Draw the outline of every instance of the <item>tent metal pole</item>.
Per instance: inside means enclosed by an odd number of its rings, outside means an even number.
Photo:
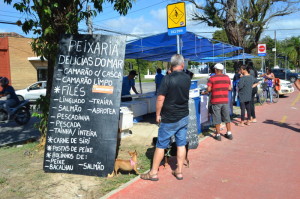
[[[139,61],[140,60],[136,59],[138,67],[138,68],[139,82],[141,94],[143,94],[142,88],[141,79],[140,68]]]
[[[180,51],[180,35],[176,35],[177,39],[177,54],[181,54]]]

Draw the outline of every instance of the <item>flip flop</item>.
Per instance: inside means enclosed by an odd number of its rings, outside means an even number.
[[[173,172],[172,170],[172,174],[175,178],[176,177],[177,180],[183,180],[183,177],[179,177],[176,175],[181,174],[183,173],[178,173],[174,170]]]
[[[152,177],[158,175],[156,174],[151,175],[149,171],[148,173],[144,174],[142,174],[141,173],[140,178],[144,180],[157,181],[160,179],[156,177],[157,178]]]

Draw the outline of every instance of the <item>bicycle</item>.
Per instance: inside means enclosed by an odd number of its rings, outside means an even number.
[[[264,82],[260,84],[262,85],[261,86],[262,90],[260,94],[259,95],[259,101],[261,105],[264,104],[269,98],[269,102],[270,102],[270,98],[268,90],[269,89],[267,84],[268,83]],[[273,103],[277,103],[279,99],[279,94],[277,90],[273,88],[272,97],[273,97],[272,99]]]

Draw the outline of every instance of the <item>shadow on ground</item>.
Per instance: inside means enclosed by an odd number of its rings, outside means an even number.
[[[263,123],[274,125],[275,125],[279,127],[286,128],[296,132],[300,133],[300,128],[298,128],[294,127],[287,123],[281,123],[277,121],[271,120],[265,120]],[[300,127],[300,124],[299,123],[295,124]]]

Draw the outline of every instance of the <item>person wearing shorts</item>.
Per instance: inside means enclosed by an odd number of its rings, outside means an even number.
[[[188,120],[189,110],[188,104],[189,98],[189,91],[191,83],[190,76],[183,72],[184,66],[184,58],[178,54],[174,54],[171,59],[171,74],[165,76],[162,80],[160,87],[158,91],[158,95],[156,105],[156,122],[160,124],[158,132],[158,137],[151,170],[146,174],[142,174],[141,178],[145,180],[158,181],[158,169],[161,162],[164,156],[164,151],[169,146],[171,137],[175,135],[176,142],[177,148],[177,168],[171,173],[179,180],[183,180],[182,169],[186,154],[186,150],[185,146],[187,143],[186,139],[187,133]]]
[[[207,91],[212,93],[211,94],[211,100],[210,98],[211,106],[211,111],[213,123],[214,124],[216,128],[216,132],[215,139],[219,141],[221,141],[220,129],[220,126],[222,122],[226,123],[227,132],[225,136],[227,138],[231,140],[233,139],[231,131],[231,123],[229,107],[228,102],[228,93],[231,89],[231,84],[230,79],[227,75],[223,74],[224,66],[218,62],[214,67],[216,74],[216,75],[210,77],[208,82],[207,85]]]

